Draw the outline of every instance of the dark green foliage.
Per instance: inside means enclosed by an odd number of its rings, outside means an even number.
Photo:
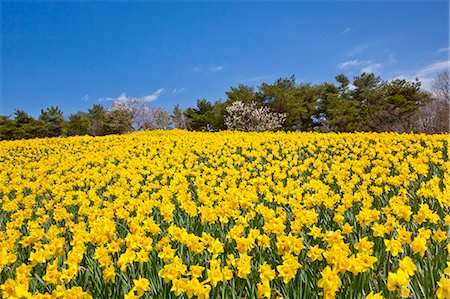
[[[14,114],[14,120],[11,120],[9,116],[0,116],[0,138],[3,140],[12,140],[17,139],[36,138],[45,137],[45,124],[41,121],[35,119],[28,115],[25,111],[21,110],[16,110]]]
[[[109,111],[106,115],[104,126],[105,134],[122,134],[128,132],[134,131],[132,124],[132,118],[128,110],[121,110],[117,110]]]
[[[44,129],[44,137],[57,137],[63,135],[63,129],[65,125],[65,121],[63,116],[63,112],[57,107],[51,106],[45,110],[41,110],[41,114],[38,119],[43,123]]]
[[[226,109],[225,104],[220,101],[216,101],[214,104],[210,102],[205,99],[197,100],[197,108],[190,108],[186,109],[185,114],[187,121],[189,130],[204,131],[216,131],[225,129],[224,116],[225,118]]]
[[[323,126],[326,130],[347,132],[356,131],[385,131],[408,132],[416,128],[417,120],[414,115],[418,109],[426,104],[429,98],[427,94],[421,90],[420,81],[412,82],[396,79],[389,82],[384,81],[372,74],[364,73],[359,76],[355,77],[353,81],[353,89],[348,88],[350,81],[343,75],[336,76],[337,86],[327,85],[319,110],[321,113]]]
[[[262,103],[263,99],[263,95],[260,93],[256,92],[254,88],[250,86],[239,84],[238,87],[231,87],[231,90],[225,93],[227,96],[226,104],[227,106],[232,103],[236,101],[240,101],[247,105],[253,102],[257,104],[259,107]]]
[[[78,113],[70,115],[69,120],[67,124],[67,131],[69,136],[82,135],[86,135],[89,133],[90,119],[87,113],[83,112],[78,112]]]
[[[15,129],[14,122],[7,116],[1,115],[0,118],[0,140],[10,140],[14,139],[15,133]]]
[[[94,104],[92,108],[88,110],[88,116],[90,121],[89,128],[89,135],[96,136],[102,136],[106,134],[106,130],[105,126],[106,120],[106,112],[103,106],[98,104]]]

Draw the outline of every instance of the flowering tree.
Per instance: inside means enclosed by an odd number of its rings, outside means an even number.
[[[228,130],[245,131],[254,131],[258,132],[275,130],[281,128],[286,118],[286,114],[272,112],[268,107],[257,107],[256,103],[252,102],[248,105],[247,105],[240,101],[236,101],[226,108],[227,114],[225,121]]]
[[[125,100],[119,100],[115,101],[108,111],[110,112],[119,111],[127,111],[131,118],[133,129],[139,131],[139,130],[158,129],[166,129],[171,125],[170,117],[169,113],[165,109],[159,108],[150,107],[147,101],[143,98],[130,97]]]

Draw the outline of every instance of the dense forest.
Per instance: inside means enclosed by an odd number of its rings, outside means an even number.
[[[58,107],[50,107],[41,111],[39,118],[33,118],[26,111],[16,110],[14,115],[0,115],[0,140],[83,135],[100,136],[110,134],[119,134],[139,130],[175,128],[202,131],[217,131],[242,127],[230,125],[230,114],[237,110],[229,108],[238,101],[251,112],[244,117],[252,117],[251,111],[261,111],[257,108],[264,108],[265,113],[273,113],[281,116],[282,122],[272,128],[279,130],[302,132],[306,131],[333,132],[371,131],[380,132],[385,131],[427,133],[441,133],[449,131],[449,73],[439,73],[431,84],[430,91],[423,90],[421,82],[417,79],[412,82],[400,79],[386,81],[371,73],[363,73],[352,80],[342,74],[335,77],[336,83],[325,82],[320,84],[297,83],[295,75],[288,78],[280,78],[271,84],[265,83],[255,87],[240,84],[227,91],[225,100],[210,101],[206,99],[198,99],[196,107],[181,109],[178,104],[170,114],[166,109],[152,107],[145,100],[137,98],[114,102],[109,108],[96,104],[86,112],[81,111],[66,117]],[[265,117],[254,118],[263,122]],[[243,130],[253,131],[251,126]]]

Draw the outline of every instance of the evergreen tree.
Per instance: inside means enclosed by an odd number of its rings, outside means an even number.
[[[94,136],[102,136],[106,134],[105,126],[106,116],[106,112],[103,106],[98,104],[94,104],[92,108],[88,109],[88,113],[87,114],[89,118],[89,135]]]
[[[41,110],[41,114],[39,119],[44,125],[44,135],[47,137],[57,137],[62,135],[65,122],[62,111],[57,107],[51,106],[45,110]]]
[[[78,112],[78,113],[70,115],[69,120],[67,124],[68,135],[70,136],[81,135],[85,135],[89,134],[89,130],[90,120],[88,114],[84,112]]]

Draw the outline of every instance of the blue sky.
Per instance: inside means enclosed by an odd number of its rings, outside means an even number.
[[[363,71],[373,71],[384,79],[421,77],[426,87],[436,73],[449,69],[449,1],[408,1],[348,2],[311,1],[307,2],[118,2],[1,2],[1,83],[0,114],[12,114],[15,109],[22,109],[37,117],[42,109],[52,105],[59,106],[66,115],[87,109],[97,102],[109,106],[115,98],[129,96],[146,97],[152,106],[167,108],[170,112],[176,103],[184,107],[194,106],[198,98],[205,98],[212,101],[225,97],[225,92],[239,83],[256,86],[263,82],[271,83],[278,78],[295,74],[300,82],[320,83],[324,81],[332,82],[336,74],[343,73],[352,77]]]

